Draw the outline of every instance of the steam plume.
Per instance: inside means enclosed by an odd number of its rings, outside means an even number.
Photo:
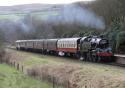
[[[102,18],[102,17],[96,15],[94,12],[90,11],[87,9],[83,7],[82,7],[72,4],[68,5],[64,5],[64,6],[61,10],[60,8],[59,15],[57,16],[50,16],[48,19],[49,22],[53,22],[57,24],[61,22],[62,23],[78,23],[87,27],[89,27],[99,29],[105,29],[105,24],[103,19]]]

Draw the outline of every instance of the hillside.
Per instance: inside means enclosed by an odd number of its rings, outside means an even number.
[[[12,43],[16,40],[19,39],[32,39],[51,38],[73,37],[74,37],[94,35],[103,35],[109,40],[114,52],[121,53],[123,53],[125,49],[124,48],[125,41],[123,41],[124,36],[125,20],[125,10],[124,1],[118,0],[97,0],[93,2],[85,4],[84,2],[79,2],[71,4],[61,5],[38,4],[34,4],[20,5],[8,7],[0,7],[0,29],[4,31],[6,40]],[[20,31],[20,34],[16,34],[19,33]],[[11,34],[11,37],[7,37],[10,36]]]
[[[15,13],[26,13],[40,11],[44,11],[53,9],[57,9],[61,8],[62,5],[57,5],[43,4],[24,4],[26,5],[22,5],[8,6],[0,6],[0,14],[4,14]]]
[[[39,15],[43,16],[41,15],[46,15],[49,13],[47,12],[55,11],[59,11],[57,10],[61,9],[62,5],[51,5],[47,4],[49,5],[45,4],[26,4],[24,5],[7,6],[0,6],[0,20],[14,20],[12,19],[17,20],[18,20],[27,15],[28,14]]]

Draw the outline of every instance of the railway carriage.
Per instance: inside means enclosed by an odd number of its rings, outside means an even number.
[[[44,48],[44,39],[41,39],[37,40],[33,40],[33,47],[34,51],[39,52],[43,52]]]
[[[48,42],[47,44],[48,40],[49,39],[45,39],[43,43],[44,47],[44,52],[47,52]]]
[[[20,40],[18,40],[15,42],[16,44],[15,43],[16,47],[17,50],[20,49]]]
[[[42,39],[38,40],[35,40],[33,41],[34,45],[34,49],[42,49],[43,51],[44,46],[43,42],[45,41]]]
[[[31,51],[32,51],[32,50],[34,47],[34,41],[32,40],[27,40],[25,45],[25,49]]]
[[[24,50],[26,47],[27,40],[17,40],[16,43],[16,48],[19,50]]]
[[[75,54],[78,52],[78,43],[79,45],[80,38],[62,38],[64,39],[59,39],[57,43],[57,51],[60,53],[58,54],[62,56],[68,54],[70,55]]]
[[[44,40],[44,52],[47,53],[56,53],[57,49],[57,43],[58,39],[48,39]]]

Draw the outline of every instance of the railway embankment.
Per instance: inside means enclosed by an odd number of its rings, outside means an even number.
[[[52,84],[53,87],[59,86],[63,86],[65,88],[125,88],[125,69],[121,67],[114,66],[101,64],[91,63],[87,62],[83,62],[76,60],[74,60],[67,58],[52,56],[43,55],[39,54],[26,52],[13,50],[11,49],[7,49],[8,54],[6,57],[5,62],[10,63],[8,64],[13,65],[19,69],[24,72],[24,73],[39,79],[42,80],[47,81]]]

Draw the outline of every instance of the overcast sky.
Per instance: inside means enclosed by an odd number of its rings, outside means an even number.
[[[66,4],[78,1],[94,1],[92,0],[0,0],[0,6],[9,6],[13,5],[26,4],[37,3],[50,4]]]

